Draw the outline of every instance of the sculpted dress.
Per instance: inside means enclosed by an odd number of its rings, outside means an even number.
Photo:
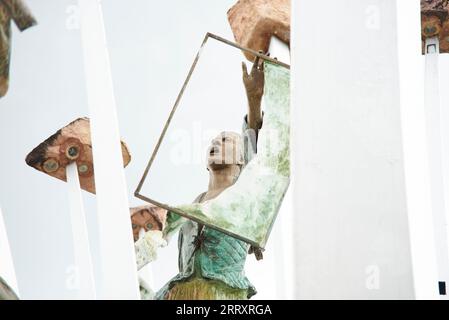
[[[244,266],[248,252],[249,244],[211,228],[202,225],[190,220],[185,219],[174,213],[169,212],[167,218],[167,225],[163,232],[167,238],[180,227],[178,242],[179,252],[179,274],[170,280],[156,295],[156,299],[179,300],[212,300],[247,299],[256,294],[256,290],[244,274]],[[257,141],[257,134],[252,130],[248,129],[247,120],[245,116],[243,127],[243,137],[246,163],[252,158],[256,151]],[[194,202],[201,202],[206,193],[202,193]]]

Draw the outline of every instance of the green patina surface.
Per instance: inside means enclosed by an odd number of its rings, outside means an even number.
[[[265,83],[263,103],[264,113],[263,127],[259,133],[257,155],[247,164],[236,183],[221,193],[217,198],[200,203],[177,206],[177,208],[185,212],[209,226],[215,226],[254,242],[264,247],[272,224],[276,216],[288,186],[290,173],[290,86],[289,69],[265,61]]]

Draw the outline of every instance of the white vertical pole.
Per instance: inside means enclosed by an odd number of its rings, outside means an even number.
[[[421,31],[420,0],[397,0],[397,16],[398,52],[401,116],[403,146],[408,218],[409,222],[415,296],[416,299],[438,299],[436,255],[432,217],[431,183],[429,169],[428,149],[426,135],[424,96],[424,72],[421,51]]]
[[[78,173],[77,165],[75,162],[68,165],[66,169],[67,180],[70,210],[70,214],[72,231],[72,235],[74,242],[74,248],[75,262],[78,273],[79,284],[78,297],[79,299],[88,300],[92,300],[96,298],[96,294],[91,257],[86,221]]]
[[[276,223],[280,224],[281,233],[273,234],[273,238],[275,252],[274,253],[276,262],[275,269],[277,288],[277,298],[282,299],[293,299],[293,281],[289,280],[294,277],[294,272],[293,268],[294,264],[293,255],[294,255],[293,244],[293,202],[291,194],[291,185],[284,198],[284,200],[280,209]],[[272,37],[270,41],[269,53],[272,58],[276,58],[280,61],[289,64],[290,62],[290,51],[287,45],[275,37]]]
[[[443,142],[440,103],[438,63],[439,47],[438,37],[426,39],[425,47],[426,59],[425,70],[425,100],[427,132],[430,173],[432,201],[432,208],[434,227],[435,242],[438,268],[438,281],[447,288],[449,284],[449,255],[447,231],[445,194],[448,190],[445,189],[443,155]],[[446,295],[440,295],[441,299],[449,299],[447,292]]]
[[[6,228],[3,219],[2,211],[0,206],[0,275],[14,291],[20,298],[17,282],[15,271],[6,230]]]
[[[101,253],[102,287],[100,298],[105,299],[139,299],[138,279],[129,211],[126,183],[124,174],[119,132],[115,104],[104,26],[100,1],[96,0],[78,0],[81,16],[81,28],[85,65],[85,69],[88,99],[91,122],[91,131],[92,139],[99,227],[100,231],[99,237]]]
[[[414,299],[405,188],[400,125],[398,81],[397,70],[395,1],[375,1],[369,0],[351,1],[351,6],[341,6],[341,2],[330,0],[316,1],[296,0],[292,18],[295,22],[292,28],[292,102],[294,137],[292,143],[294,150],[293,172],[295,176],[294,190],[295,242],[295,297],[310,299]],[[322,6],[326,6],[319,23],[310,28],[313,18],[309,13],[319,11]],[[357,17],[349,23],[342,22],[341,17]],[[413,1],[406,0],[419,15],[419,5],[413,8]],[[325,33],[327,41],[318,41]],[[412,37],[410,26],[407,35]],[[419,76],[411,73],[412,78]]]

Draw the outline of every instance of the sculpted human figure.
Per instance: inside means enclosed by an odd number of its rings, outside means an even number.
[[[162,237],[162,231],[165,226],[167,211],[164,209],[151,205],[146,205],[138,207],[132,208],[130,210],[133,236],[135,244],[137,267],[138,271],[157,258],[157,250],[158,248],[166,245],[166,241]],[[154,294],[153,290],[141,275],[139,271],[139,279],[141,299],[144,300],[151,300],[154,298]]]
[[[175,213],[169,212],[164,230],[164,238],[168,240],[180,227],[178,243],[179,255],[179,274],[170,280],[156,295],[157,299],[177,300],[184,299],[188,300],[225,299],[248,299],[257,292],[244,273],[244,266],[250,246],[245,242],[203,225],[181,217]],[[264,87],[264,80],[263,61],[257,57],[249,75],[244,63],[242,64],[244,85],[246,90],[248,102],[248,113],[244,120],[243,129],[243,135],[231,132],[223,132],[213,139],[208,150],[207,170],[209,171],[209,182],[207,191],[199,195],[193,202],[200,203],[214,198],[234,183],[238,178],[245,165],[256,152],[257,134],[262,125],[261,101]]]

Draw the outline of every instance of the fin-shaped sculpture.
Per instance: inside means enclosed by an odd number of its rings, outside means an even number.
[[[90,122],[88,118],[79,118],[59,130],[40,144],[29,153],[26,158],[26,163],[30,166],[49,175],[64,181],[66,181],[66,167],[69,163],[76,162],[78,167],[81,188],[87,191],[95,194],[94,170],[90,129]],[[121,144],[124,166],[129,164],[131,157],[126,145],[122,140]]]

